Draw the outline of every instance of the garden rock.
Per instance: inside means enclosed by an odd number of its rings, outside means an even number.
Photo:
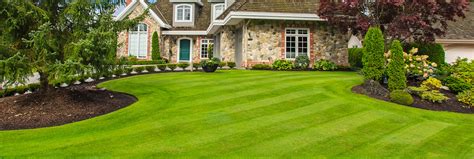
[[[72,84],[77,85],[81,84],[81,82],[80,81],[76,81]]]
[[[381,96],[386,97],[388,97],[390,92],[389,91],[389,90],[383,87],[379,82],[372,80],[366,80],[363,85],[364,88],[366,92],[367,93],[371,95]]]
[[[89,77],[89,78],[84,81],[88,83],[95,81],[93,80],[95,79],[93,79]]]
[[[69,85],[65,83],[63,83],[59,86],[63,88],[65,87],[68,87]]]

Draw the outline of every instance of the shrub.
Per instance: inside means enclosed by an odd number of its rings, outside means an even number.
[[[463,80],[450,76],[442,80],[444,85],[448,87],[451,91],[455,93],[459,93],[464,91],[469,90],[472,88],[472,85],[468,83],[463,81]]]
[[[411,44],[407,44],[405,47],[406,50],[409,50],[413,48],[418,48],[419,50],[419,55],[426,55],[428,56],[428,60],[434,62],[439,65],[445,63],[445,52],[443,46],[439,44],[429,44],[417,43],[413,43]]]
[[[29,84],[28,86],[30,91],[36,91],[40,89],[40,84],[34,83],[36,84]]]
[[[384,56],[384,50],[385,52],[384,45],[384,38],[381,30],[377,27],[371,27],[368,31],[366,35],[364,41],[363,60],[363,67],[362,71],[364,75],[365,79],[379,81],[382,77],[384,70],[385,61]]]
[[[116,68],[114,71],[114,75],[119,76],[124,73],[124,69],[120,68]]]
[[[269,65],[263,64],[257,64],[252,66],[252,70],[270,70],[273,68]]]
[[[426,55],[415,55],[419,52],[417,48],[414,48],[409,51],[409,53],[404,53],[405,63],[405,67],[407,70],[407,74],[408,76],[416,79],[423,80],[434,75],[435,70],[438,65],[435,63],[428,61],[428,56]],[[389,55],[390,54],[386,55],[389,56]]]
[[[411,87],[407,87],[409,88],[407,89],[410,94],[414,94],[420,96],[421,96],[422,93],[429,90],[427,89],[429,88],[423,87],[417,87],[409,86]]]
[[[234,62],[227,62],[227,66],[231,69],[235,68],[236,67],[236,63]]]
[[[203,69],[203,71],[208,72],[208,73],[215,72],[218,66],[219,66],[220,61],[221,60],[217,58],[213,58],[209,60],[202,60],[200,64]]]
[[[399,41],[395,40],[392,44],[391,51],[391,59],[388,65],[387,71],[388,73],[388,84],[389,90],[401,90],[406,88],[406,85],[407,81],[405,73],[406,71],[404,67],[405,66],[404,62],[403,53],[403,49]]]
[[[140,73],[142,73],[145,69],[145,67],[141,66],[140,67],[136,67],[134,68],[135,72]]]
[[[155,72],[155,68],[157,67],[153,66],[145,66],[145,68],[149,73],[154,72]]]
[[[474,89],[470,89],[472,90],[467,90],[461,93],[456,96],[458,98],[458,102],[459,101],[470,106],[470,107],[474,107]]]
[[[350,66],[353,68],[355,68],[359,69],[363,67],[362,61],[363,53],[363,48],[350,48],[348,51],[349,55],[348,59],[349,59]]]
[[[309,60],[308,56],[304,55],[299,55],[301,56],[296,57],[295,62],[295,68],[298,69],[303,70],[308,68],[310,63],[310,58]]]
[[[474,62],[472,61],[469,62],[467,59],[463,59],[459,58],[451,65],[453,66],[449,67],[451,74],[452,72],[451,76],[459,79],[463,81],[472,85],[474,85]]]
[[[273,69],[280,70],[292,70],[294,65],[293,64],[291,61],[283,60],[278,60],[274,61],[274,62],[272,66]]]
[[[395,90],[390,93],[390,100],[395,103],[404,105],[408,105],[408,106],[413,104],[414,100],[412,96],[407,92],[402,90]]]
[[[166,71],[167,65],[168,64],[158,64],[157,67],[160,71]]]
[[[426,91],[421,93],[420,97],[424,100],[427,100],[433,102],[441,103],[449,99],[448,97],[447,97],[443,94],[437,90],[432,90],[430,91]]]
[[[164,60],[154,60],[152,61],[129,61],[128,64],[131,65],[149,65],[160,64],[164,64],[167,62]]]
[[[125,73],[130,74],[133,70],[133,68],[131,67],[125,67],[124,69]]]
[[[442,86],[442,84],[440,80],[436,79],[437,78],[430,77],[430,78],[422,82],[421,87],[424,87],[429,89],[430,90],[439,90]]]
[[[190,64],[185,62],[183,62],[176,65],[183,70],[187,70],[185,69],[190,66]]]
[[[159,40],[158,33],[155,31],[152,36],[152,49],[151,47],[152,51],[151,51],[152,53],[152,60],[160,60],[161,58],[159,44]]]
[[[177,68],[177,64],[167,64],[167,66],[170,70],[171,68],[171,71],[173,71]]]
[[[225,62],[220,62],[219,65],[220,70],[221,69],[227,65],[227,63]]]
[[[200,66],[200,63],[193,63],[193,66],[194,70],[198,70]]]
[[[324,71],[332,71],[337,69],[337,65],[333,62],[328,60],[317,60],[316,62],[315,60],[314,66],[313,66],[315,70]]]

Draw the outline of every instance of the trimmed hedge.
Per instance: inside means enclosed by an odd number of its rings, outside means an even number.
[[[440,65],[445,63],[445,52],[443,46],[440,44],[430,44],[416,43],[413,43],[409,44],[405,44],[404,50],[410,50],[413,48],[418,48],[418,54],[421,55],[427,55],[429,56],[428,60],[437,64]]]
[[[403,49],[399,41],[395,40],[392,44],[391,49],[391,59],[388,65],[387,71],[388,75],[388,86],[389,90],[393,91],[396,90],[401,90],[406,88],[406,84],[407,82],[405,64],[403,54]]]
[[[164,60],[153,60],[151,61],[128,61],[127,64],[132,65],[149,65],[162,64],[166,64],[166,61]]]
[[[160,52],[159,41],[158,33],[155,31],[152,36],[152,60],[160,60],[161,58]]]
[[[167,67],[171,69],[171,71],[173,71],[177,68],[177,64],[167,64]]]
[[[236,67],[236,63],[234,62],[227,62],[227,66],[231,69],[235,68]]]
[[[167,65],[168,64],[158,64],[157,67],[160,71],[166,71]]]
[[[377,81],[381,80],[384,72],[385,59],[384,56],[385,47],[384,38],[382,32],[379,27],[371,27],[368,31],[365,37],[364,44],[363,63],[363,67],[362,71],[366,80],[373,80]]]
[[[253,65],[251,69],[254,70],[271,70],[272,68],[272,66],[264,64],[257,64]]]
[[[11,96],[15,95],[17,93],[22,94],[28,91],[29,90],[33,92],[36,91],[38,91],[40,87],[40,84],[34,83],[36,84],[32,84],[20,86],[14,88],[10,88],[2,90],[0,90],[0,97],[4,97]]]
[[[363,48],[350,48],[348,51],[349,55],[348,59],[349,59],[350,66],[353,68],[361,69],[363,66],[362,60],[363,54]]]
[[[412,96],[408,92],[401,90],[395,90],[390,93],[390,100],[395,103],[410,106],[408,105],[412,105],[414,102],[414,100]]]
[[[183,70],[187,70],[185,69],[190,66],[190,64],[185,62],[181,62],[183,63],[178,63],[177,66]]]

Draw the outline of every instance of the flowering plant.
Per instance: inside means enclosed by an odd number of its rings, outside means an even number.
[[[428,61],[428,55],[416,55],[418,52],[418,48],[414,48],[409,51],[409,53],[404,52],[405,68],[409,77],[417,78],[421,80],[427,79],[427,78],[432,76],[435,72],[437,65],[436,63]],[[387,60],[386,65],[390,62],[391,53],[390,51],[384,54],[384,55]]]

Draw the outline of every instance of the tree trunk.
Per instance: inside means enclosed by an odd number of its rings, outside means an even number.
[[[51,89],[49,84],[48,75],[47,73],[39,72],[38,71],[40,78],[40,92],[43,93],[48,93]]]

